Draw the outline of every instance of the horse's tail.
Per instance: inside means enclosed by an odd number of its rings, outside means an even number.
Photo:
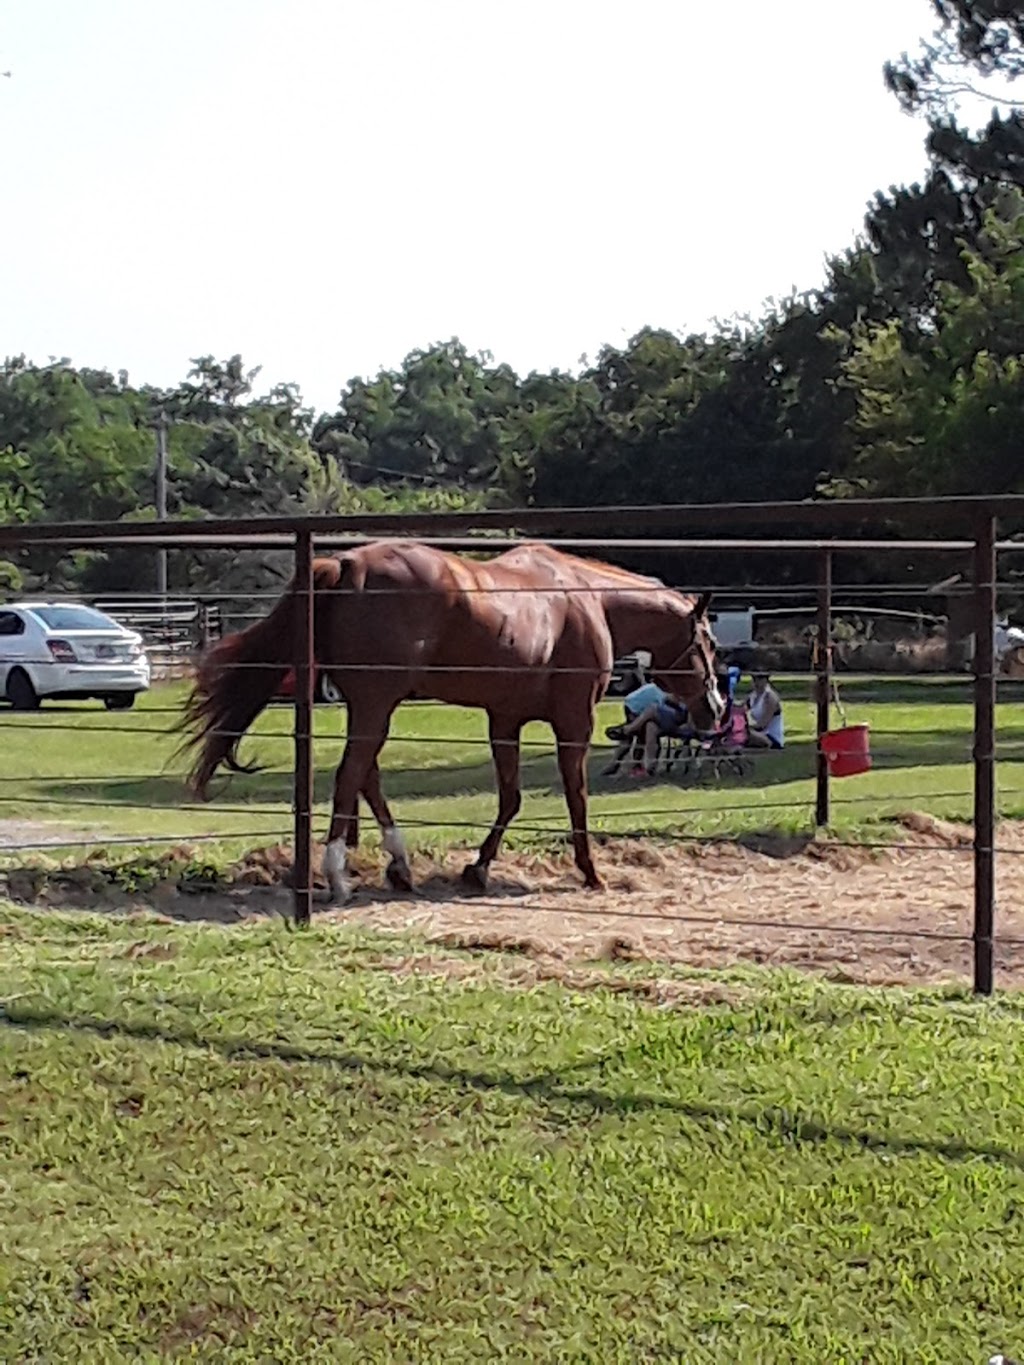
[[[294,577],[268,616],[240,631],[227,635],[209,647],[200,660],[179,728],[187,734],[182,748],[195,754],[188,781],[192,790],[205,799],[210,782],[221,765],[235,772],[258,772],[258,765],[240,763],[237,755],[241,739],[277,691],[296,658],[300,620],[299,600]],[[313,561],[313,588],[328,590],[340,585],[345,566],[338,558]]]

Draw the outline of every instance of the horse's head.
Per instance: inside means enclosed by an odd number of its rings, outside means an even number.
[[[715,658],[715,643],[708,618],[711,594],[703,593],[687,617],[689,640],[681,654],[666,669],[653,669],[652,674],[656,682],[685,703],[693,726],[699,731],[715,730],[725,716],[726,704],[719,690]]]

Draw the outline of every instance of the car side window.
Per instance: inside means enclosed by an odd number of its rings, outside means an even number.
[[[24,634],[25,625],[22,617],[12,612],[0,612],[0,637],[18,636]]]

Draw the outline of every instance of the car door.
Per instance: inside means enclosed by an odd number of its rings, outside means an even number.
[[[0,698],[5,694],[7,676],[11,668],[26,658],[26,624],[24,615],[17,610],[0,607]]]

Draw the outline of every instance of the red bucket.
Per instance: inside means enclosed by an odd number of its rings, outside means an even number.
[[[872,766],[868,738],[869,726],[865,723],[843,727],[823,734],[820,739],[821,749],[826,758],[830,775],[837,777],[849,776],[869,771]]]

